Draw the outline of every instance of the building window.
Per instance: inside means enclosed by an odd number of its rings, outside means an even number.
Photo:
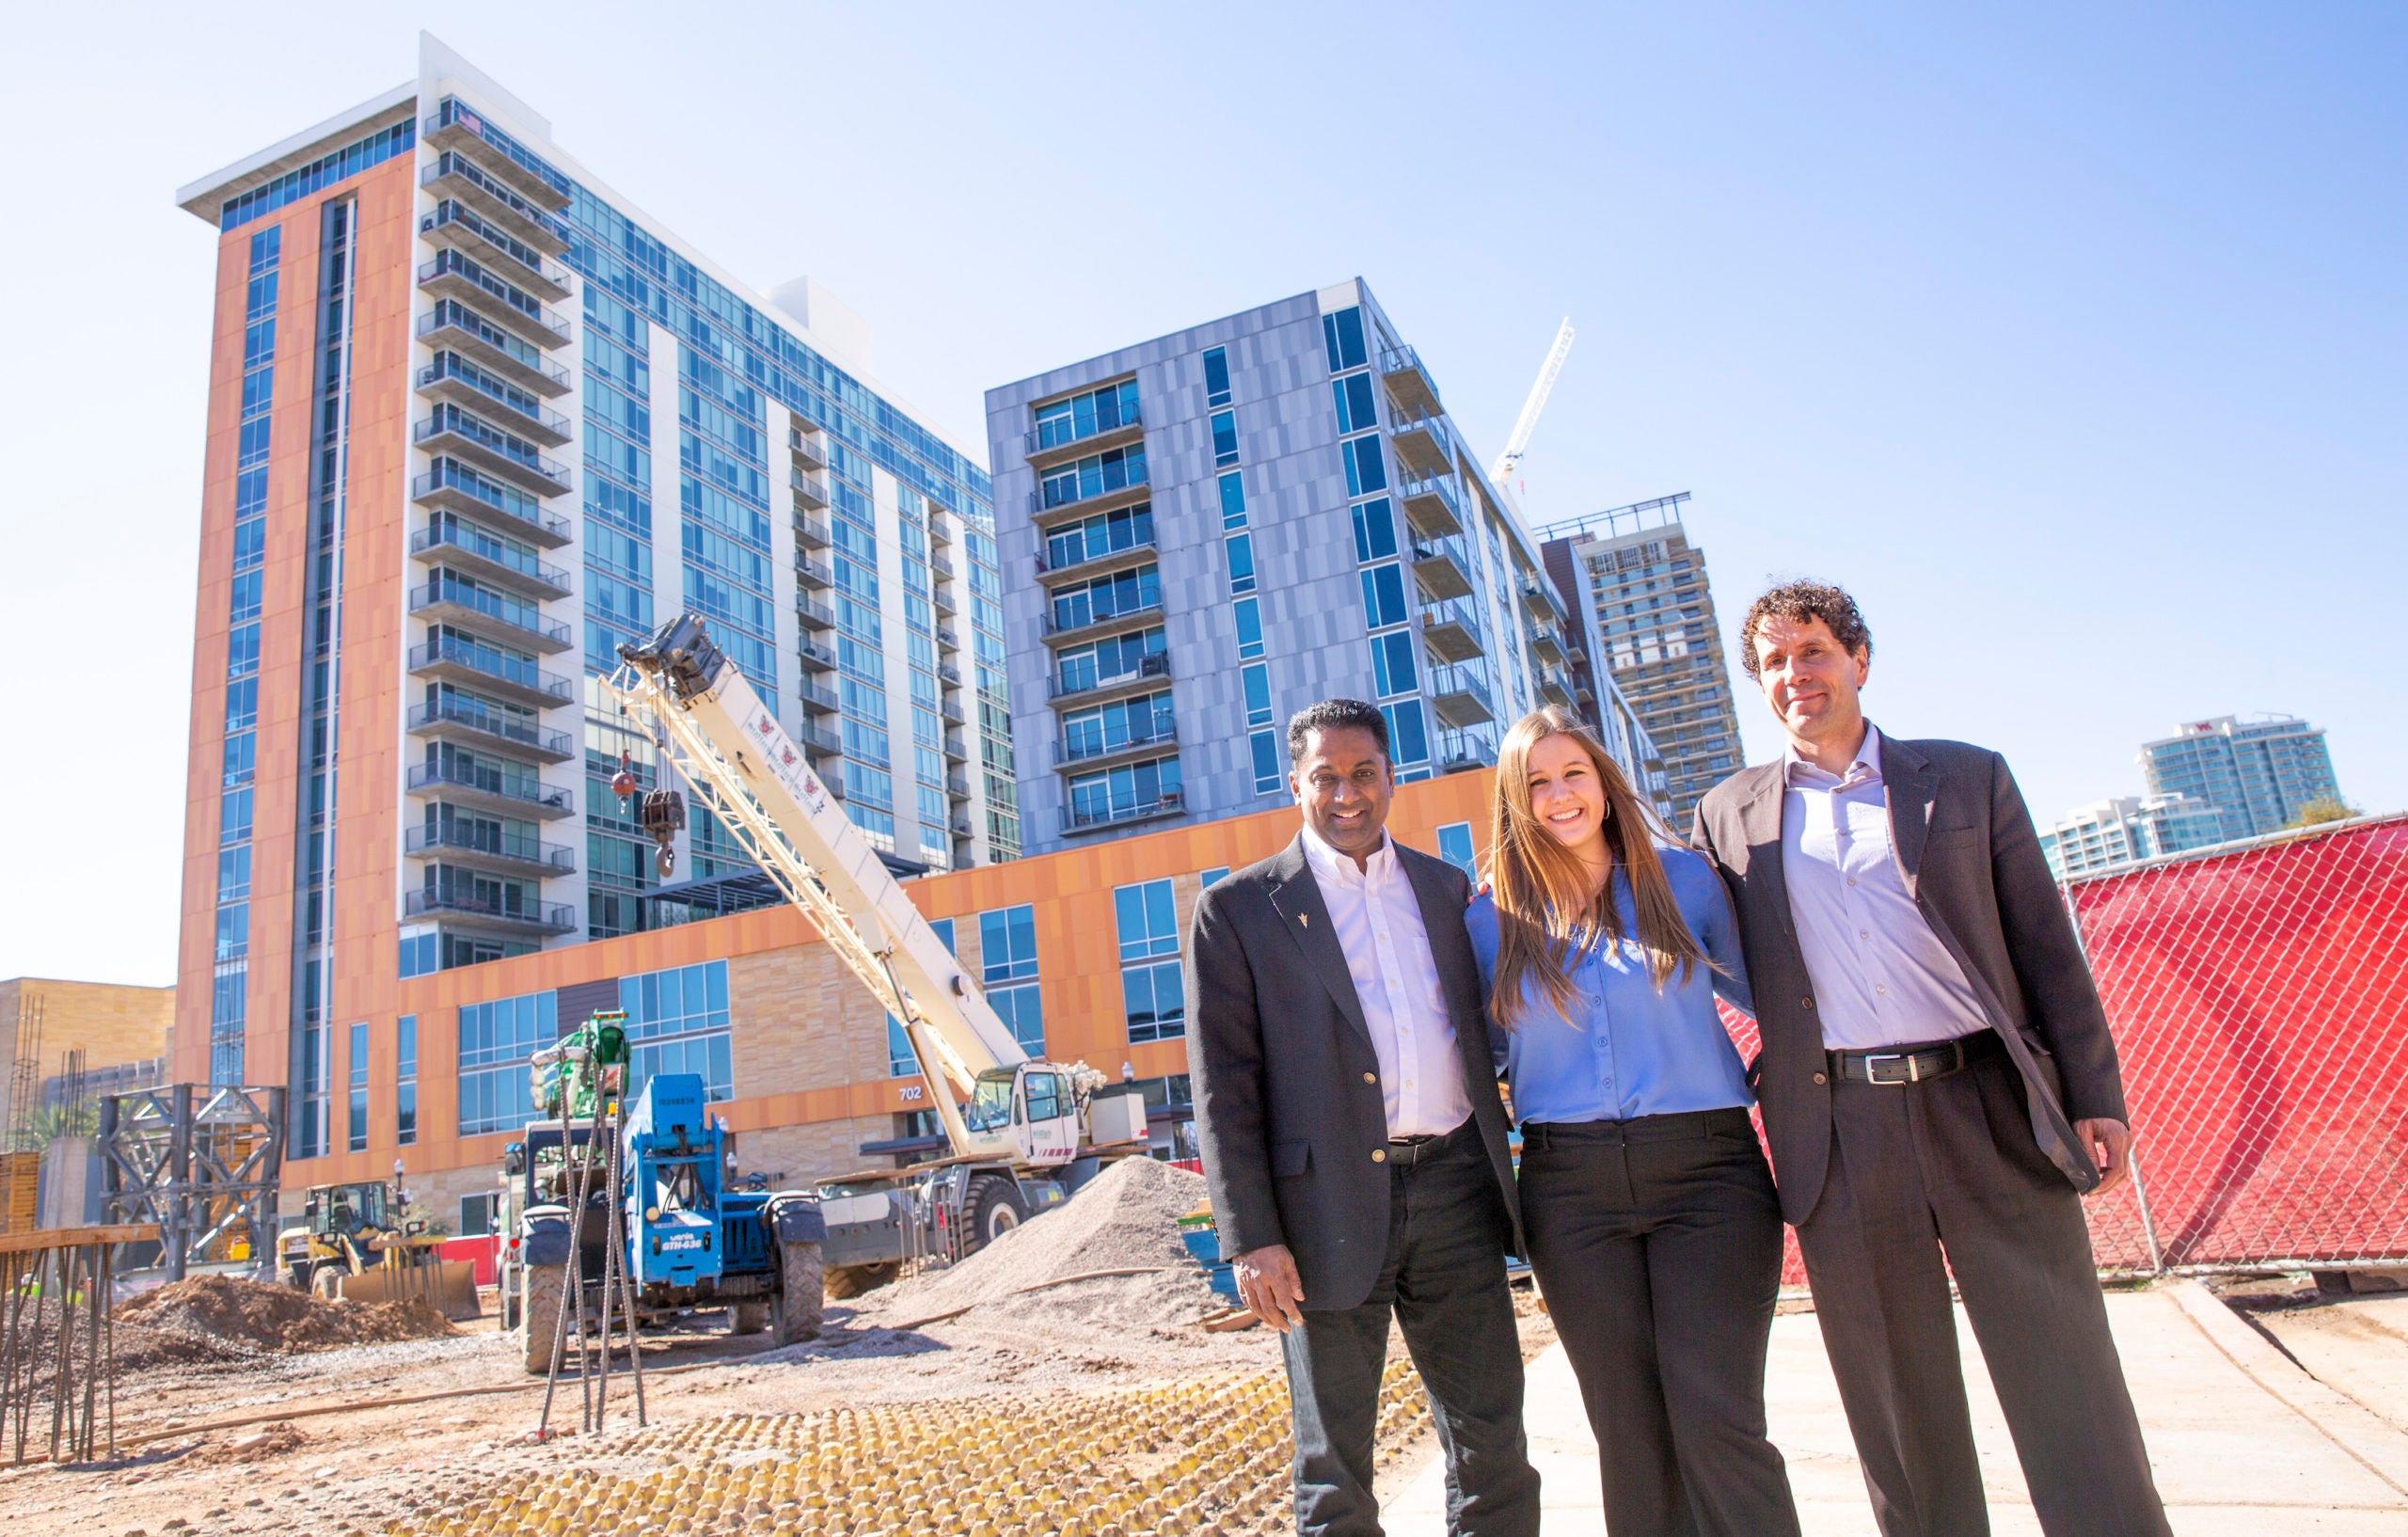
[[[1418,700],[1406,700],[1382,707],[1389,728],[1392,762],[1399,765],[1418,764],[1428,760],[1428,746],[1421,705]]]
[[[1273,709],[1266,664],[1257,663],[1242,669],[1242,683],[1249,726],[1264,726],[1272,723]]]
[[[1208,406],[1226,405],[1231,401],[1231,388],[1226,348],[1215,347],[1203,352],[1202,358],[1208,395]]]
[[[1479,878],[1475,864],[1475,849],[1470,822],[1465,821],[1441,825],[1435,832],[1440,857],[1456,866],[1476,882]]]
[[[347,1150],[355,1152],[367,1150],[368,1143],[368,1079],[369,1026],[364,1022],[356,1022],[349,1027],[348,1093],[347,1115]]]
[[[1198,874],[1199,891],[1208,890],[1230,873],[1230,866],[1215,866],[1207,868]]]
[[[631,1096],[656,1072],[684,1072],[702,1077],[707,1101],[732,1099],[731,1033],[725,960],[715,961],[621,978],[620,992],[631,1058],[628,1090]]]
[[[1392,562],[1365,569],[1359,572],[1368,629],[1375,631],[1404,623],[1407,617],[1401,566]]]
[[[1236,533],[1226,538],[1229,573],[1229,584],[1233,594],[1253,592],[1256,585],[1255,566],[1250,533]]]
[[[1371,374],[1366,372],[1332,380],[1332,388],[1341,435],[1375,429],[1378,423],[1373,405],[1373,391]]]
[[[1234,606],[1239,655],[1241,658],[1259,658],[1264,655],[1264,642],[1258,600],[1252,597],[1238,599]]]
[[[1398,551],[1391,503],[1386,499],[1383,498],[1354,505],[1352,511],[1358,563],[1395,557]]]
[[[413,935],[404,935],[399,942],[399,975],[404,979],[432,973],[439,969],[439,933],[433,931]]]
[[[1380,437],[1376,433],[1344,441],[1341,445],[1351,498],[1384,490],[1387,484]]]
[[[501,1198],[498,1191],[463,1196],[459,1203],[459,1237],[491,1236],[496,1232],[501,1207]]]
[[[1038,449],[1047,450],[1140,421],[1136,383],[1133,378],[1042,406],[1036,411]]]
[[[416,1140],[418,1050],[418,1022],[416,1015],[402,1015],[397,1022],[397,1085],[396,1089],[397,1142],[404,1146],[413,1145]]]
[[[1415,639],[1410,631],[1396,631],[1371,638],[1376,691],[1382,699],[1418,692],[1418,665],[1415,658]]]
[[[1035,1056],[1043,1054],[1043,1029],[1038,958],[1032,905],[1023,905],[980,913],[981,974],[988,1000],[1024,1051]]]
[[[1255,782],[1255,791],[1258,795],[1277,791],[1284,785],[1284,776],[1280,762],[1277,732],[1262,730],[1251,733],[1249,740]]]
[[[1248,520],[1241,473],[1235,469],[1221,473],[1216,479],[1225,530],[1235,530],[1246,526]]]
[[[1216,467],[1226,467],[1237,464],[1239,457],[1238,438],[1232,411],[1219,411],[1209,417]]]
[[[516,1129],[536,1117],[527,1064],[533,1052],[557,1040],[556,995],[547,991],[463,1006],[458,1009],[459,1134],[464,1136]]]
[[[1117,923],[1123,978],[1125,1019],[1131,1042],[1175,1038],[1184,1035],[1184,1003],[1179,959],[1179,938],[1172,881],[1165,879],[1117,888],[1115,892]]]
[[[1358,306],[1323,315],[1324,337],[1329,371],[1333,375],[1367,365],[1368,354],[1362,312]]]

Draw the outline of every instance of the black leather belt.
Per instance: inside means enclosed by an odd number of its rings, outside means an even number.
[[[1389,1139],[1386,1163],[1390,1167],[1411,1167],[1419,1162],[1438,1155],[1455,1147],[1468,1135],[1475,1134],[1476,1120],[1469,1117],[1450,1133]]]
[[[1947,1076],[2004,1049],[1993,1031],[1983,1027],[1965,1036],[1946,1040],[1862,1050],[1829,1051],[1830,1072],[1839,1081],[1883,1085],[1902,1085]]]

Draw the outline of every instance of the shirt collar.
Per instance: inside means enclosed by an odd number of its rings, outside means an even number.
[[[1307,823],[1301,833],[1308,864],[1318,877],[1332,879],[1350,884],[1371,885],[1383,884],[1397,872],[1398,866],[1392,841],[1383,830],[1382,845],[1369,859],[1365,867],[1358,869],[1353,858],[1335,849]]]
[[[1785,786],[1792,788],[1830,788],[1880,781],[1880,733],[1871,721],[1867,720],[1863,738],[1845,775],[1833,775],[1804,759],[1792,744],[1783,753],[1783,779]]]

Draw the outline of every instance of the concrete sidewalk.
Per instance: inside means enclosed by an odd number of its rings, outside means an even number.
[[[2194,1282],[2175,1280],[2108,1298],[2111,1323],[2142,1419],[2159,1486],[2178,1537],[2401,1537],[2408,1532],[2408,1434],[2310,1375]],[[1801,1312],[1775,1320],[1767,1378],[1769,1430],[1785,1456],[1807,1537],[1878,1537],[1814,1314]],[[1545,1488],[1545,1537],[1604,1537],[1594,1448],[1576,1384],[1560,1344],[1530,1363],[1527,1421]],[[1995,1532],[2019,1535],[2039,1531],[2002,1415],[1960,1308],[1959,1335]],[[1383,1515],[1394,1537],[1439,1537],[1444,1529],[1443,1466],[1433,1460]]]

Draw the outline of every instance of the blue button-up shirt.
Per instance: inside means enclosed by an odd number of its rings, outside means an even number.
[[[1592,943],[1572,964],[1576,993],[1567,1021],[1533,979],[1525,985],[1527,1002],[1512,1032],[1495,1027],[1494,988],[1499,920],[1492,896],[1477,897],[1465,918],[1491,1008],[1492,1033],[1517,1119],[1524,1124],[1616,1120],[1652,1115],[1748,1106],[1752,1101],[1740,1057],[1715,1008],[1717,992],[1752,1014],[1735,921],[1719,878],[1703,858],[1684,848],[1658,850],[1679,909],[1719,974],[1700,967],[1686,978],[1676,968],[1660,993],[1655,989],[1644,950],[1629,936],[1616,951]],[[1618,866],[1612,877],[1614,898],[1626,937],[1636,929],[1635,907],[1627,879]]]

